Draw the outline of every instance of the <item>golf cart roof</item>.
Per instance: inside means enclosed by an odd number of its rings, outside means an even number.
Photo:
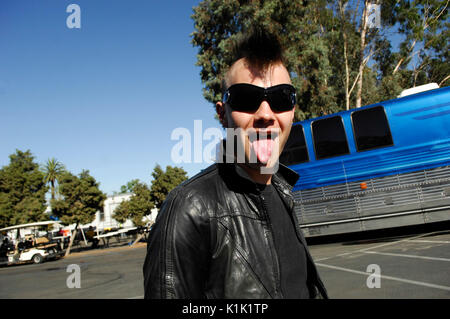
[[[17,225],[4,228],[0,229],[0,231],[5,231],[17,229],[23,228],[34,227],[42,226],[52,224],[59,224],[59,222],[57,221],[44,221],[40,222],[37,222],[25,224]]]

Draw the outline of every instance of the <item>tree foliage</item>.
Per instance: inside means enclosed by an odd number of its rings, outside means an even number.
[[[43,168],[44,177],[44,181],[45,185],[50,184],[51,198],[52,200],[55,199],[56,189],[56,185],[59,180],[60,176],[66,171],[65,166],[54,158],[52,158],[47,160],[47,162]]]
[[[59,190],[61,197],[60,199],[51,200],[52,213],[59,218],[62,223],[67,225],[76,223],[76,225],[89,223],[94,220],[96,211],[103,210],[103,204],[106,196],[99,188],[99,183],[91,176],[87,170],[83,170],[78,177],[69,172],[65,172],[61,175],[59,183],[60,185]]]
[[[156,165],[152,174],[153,179],[150,190],[151,194],[151,200],[155,205],[159,209],[166,197],[169,192],[184,181],[188,179],[187,172],[181,168],[177,167],[167,166],[165,171],[158,165]]]
[[[448,21],[450,0],[416,0],[412,1],[402,0],[398,0],[395,5],[396,19],[400,26],[398,31],[406,38],[401,42],[399,51],[396,55],[397,59],[393,72],[394,73],[401,69],[404,70],[411,66],[411,86],[433,81],[443,86],[450,84],[449,45],[449,30],[450,22]]]
[[[133,192],[133,188],[140,183],[139,179],[134,179],[130,181],[125,185],[122,185],[120,190],[120,194],[130,193]]]
[[[151,214],[151,210],[155,207],[159,209],[169,192],[188,178],[187,173],[181,168],[177,167],[167,166],[165,171],[158,165],[156,165],[152,173],[153,180],[150,187],[136,179],[133,179],[120,189],[124,192],[132,192],[133,194],[129,200],[121,202],[114,212],[113,218],[122,223],[131,218],[135,226],[143,226],[144,224],[142,220],[146,216]]]
[[[24,151],[16,150],[16,153],[9,156],[11,163],[0,170],[0,227],[10,226],[20,224],[47,220],[48,216],[45,213],[46,205],[45,195],[48,190],[44,182],[44,175],[39,169],[39,165],[35,162],[30,150]]]
[[[291,74],[293,84],[297,90],[299,108],[296,112],[295,119],[300,120],[394,98],[404,89],[429,82],[436,82],[442,86],[449,85],[450,65],[448,61],[449,43],[448,0],[386,0],[382,1],[356,0],[324,0],[314,1],[292,0],[203,0],[195,7],[192,17],[195,29],[191,36],[193,45],[198,47],[197,64],[200,68],[200,76],[204,85],[203,94],[208,101],[214,103],[222,99],[221,83],[227,69],[231,63],[230,49],[243,31],[254,25],[260,25],[278,35],[285,49],[286,65]],[[380,4],[380,26],[373,27],[367,22],[371,15],[367,8],[371,2]]]
[[[119,222],[124,224],[127,219],[131,219],[134,225],[138,227],[140,226],[144,226],[144,222],[142,221],[144,217],[151,214],[151,210],[155,207],[151,199],[151,193],[149,188],[146,184],[138,182],[134,183],[137,180],[134,180],[132,190],[133,194],[129,200],[123,201],[118,205],[114,212],[113,218]]]

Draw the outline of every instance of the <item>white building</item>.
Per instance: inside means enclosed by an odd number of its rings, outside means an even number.
[[[97,211],[95,215],[95,219],[91,223],[82,225],[80,225],[84,228],[91,226],[95,228],[100,231],[104,229],[123,228],[129,228],[134,227],[133,221],[129,220],[122,224],[117,221],[113,218],[114,211],[122,201],[127,200],[134,194],[131,193],[127,193],[123,194],[108,196],[104,202],[104,206],[103,211]],[[155,208],[152,210],[150,215],[144,217],[144,222],[154,222],[159,211]],[[74,224],[67,227],[72,230],[76,226]]]
[[[93,222],[89,224],[83,226],[93,226],[98,228],[96,229],[117,228],[121,227],[125,228],[134,227],[133,223],[129,220],[128,220],[122,225],[113,218],[114,211],[119,205],[123,201],[129,199],[132,195],[130,192],[125,194],[120,194],[107,197],[105,201],[104,200],[104,205],[103,212],[97,211],[95,218]]]
[[[104,202],[104,206],[103,211],[97,211],[95,215],[95,219],[90,224],[79,225],[84,229],[90,226],[94,227],[99,231],[110,228],[111,229],[121,228],[125,229],[135,227],[131,220],[127,220],[125,223],[121,224],[113,218],[114,211],[117,207],[122,201],[127,200],[134,194],[130,193],[127,193],[125,194],[120,194],[108,196]],[[151,210],[151,214],[144,217],[143,219],[145,223],[154,222],[159,211],[155,208]],[[25,229],[20,229],[20,237],[24,237],[25,235],[33,233],[33,230],[24,228]],[[17,235],[17,230],[13,230],[6,233],[7,236],[14,241]],[[63,229],[72,231],[75,227],[75,223],[70,225],[62,228]],[[49,216],[51,213],[51,209],[49,205],[45,211]],[[2,244],[4,235],[0,232],[0,245]],[[63,225],[59,225],[60,228]]]

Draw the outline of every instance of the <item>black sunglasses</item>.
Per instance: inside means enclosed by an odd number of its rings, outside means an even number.
[[[231,86],[225,91],[222,102],[230,105],[233,110],[244,112],[256,112],[263,101],[267,101],[274,112],[283,112],[292,110],[296,103],[296,92],[294,86],[287,84],[282,84],[274,86],[268,88],[264,88],[250,84],[244,83],[238,83]]]

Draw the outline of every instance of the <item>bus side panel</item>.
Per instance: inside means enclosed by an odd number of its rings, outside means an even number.
[[[427,223],[439,221],[450,220],[450,166],[446,166],[415,172],[366,180],[364,183],[352,182],[344,184],[294,192],[294,196],[297,201],[296,211],[300,217],[301,225],[306,229],[305,236],[342,233]],[[364,184],[364,189],[360,188]]]
[[[430,143],[442,144],[446,141],[449,142],[450,136],[450,87],[433,93],[421,95],[416,98],[412,97],[390,101],[386,106],[389,118],[391,129],[395,144],[400,147],[429,144]]]
[[[298,204],[296,210],[306,236],[315,236],[427,223],[437,221],[450,220],[450,88],[444,88],[429,94],[422,94],[417,97],[409,97],[381,103],[385,108],[394,142],[393,146],[362,152],[355,152],[353,132],[351,127],[350,112],[341,113],[349,141],[351,154],[292,166],[301,176],[294,189],[294,196]]]

